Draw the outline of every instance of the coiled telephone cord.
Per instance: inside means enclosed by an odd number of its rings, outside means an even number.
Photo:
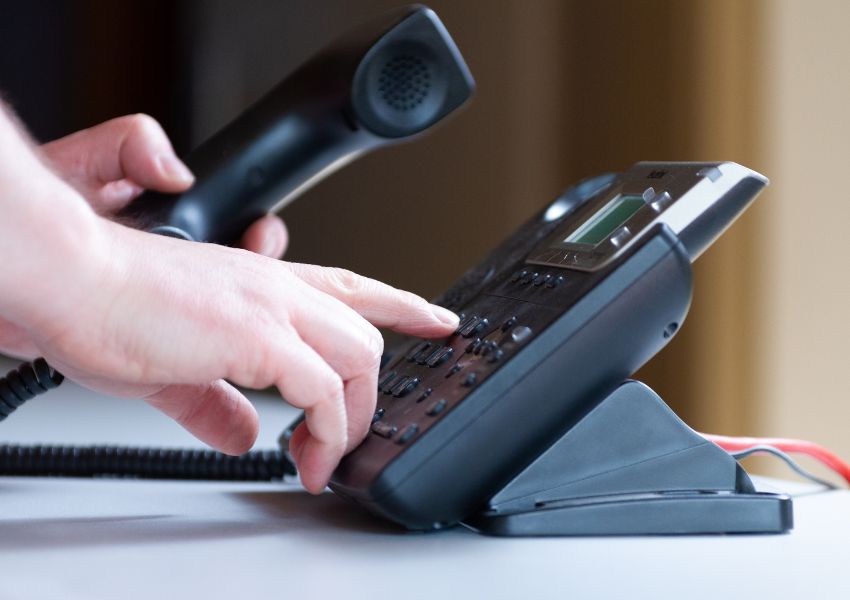
[[[211,450],[195,449],[171,449],[104,446],[11,445],[3,443],[0,447],[0,475],[23,476],[108,477],[158,479],[218,480],[237,481],[268,481],[281,480],[286,475],[296,475],[296,469],[284,453],[278,450],[252,451],[241,456],[232,456]],[[7,417],[25,402],[58,386],[63,382],[64,376],[53,368],[41,357],[30,363],[24,363],[0,379],[0,422]]]

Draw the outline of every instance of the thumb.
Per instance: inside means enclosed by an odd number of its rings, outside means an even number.
[[[65,177],[84,189],[83,191],[98,212],[110,212],[120,208],[144,189],[166,192],[179,192],[188,188],[194,181],[193,175],[176,155],[167,136],[157,121],[148,115],[137,114],[114,119],[88,129],[80,131],[42,146],[42,151]]]

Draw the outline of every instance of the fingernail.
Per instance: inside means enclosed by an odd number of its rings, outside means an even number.
[[[459,324],[459,319],[457,315],[451,311],[442,307],[435,305],[431,305],[432,314],[442,323],[455,327]]]
[[[166,154],[159,155],[159,165],[164,175],[170,179],[183,183],[190,183],[194,182],[194,176],[185,164],[174,155]]]
[[[280,244],[280,231],[273,227],[267,226],[263,234],[263,238],[261,246],[261,254],[270,257],[277,257],[278,251]]]

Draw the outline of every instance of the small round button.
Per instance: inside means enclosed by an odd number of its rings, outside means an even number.
[[[514,328],[511,332],[511,339],[517,343],[521,343],[528,339],[532,335],[532,331],[529,327],[525,326],[520,326]]]

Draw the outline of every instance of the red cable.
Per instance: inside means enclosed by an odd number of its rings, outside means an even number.
[[[787,453],[803,454],[812,457],[840,475],[850,484],[850,466],[842,460],[834,453],[819,445],[809,441],[784,438],[733,437],[707,434],[700,434],[707,439],[716,444],[726,451],[731,453],[745,450],[754,446],[771,446]]]

